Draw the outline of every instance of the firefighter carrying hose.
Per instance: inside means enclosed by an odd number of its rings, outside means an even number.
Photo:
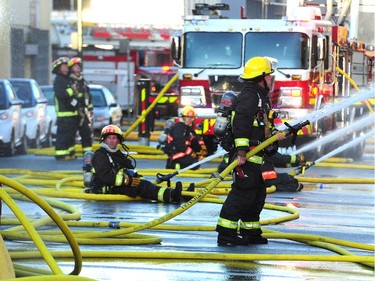
[[[176,123],[171,127],[167,136],[167,143],[164,150],[168,156],[166,167],[168,169],[174,169],[178,170],[189,166],[199,161],[199,158],[207,155],[207,148],[203,141],[195,132],[193,128],[193,124],[196,113],[195,109],[191,106],[185,106],[182,110],[181,115],[182,121]],[[191,169],[195,170],[201,167],[198,165]]]
[[[282,154],[277,152],[273,155],[269,156],[265,156],[265,162],[262,166],[262,175],[265,182],[266,187],[275,186],[277,191],[284,191],[291,192],[300,191],[303,189],[303,185],[296,179],[292,176],[287,173],[280,173],[275,171],[275,167],[279,168],[283,168],[296,167],[306,164],[305,158],[303,154]],[[218,173],[221,173],[229,164],[229,155],[227,152],[222,158],[222,160],[218,167]]]
[[[77,57],[73,57],[68,61],[68,65],[70,72],[70,78],[72,81],[72,85],[77,89],[78,113],[80,118],[78,130],[81,137],[82,147],[83,152],[91,151],[92,147],[92,129],[91,124],[93,116],[93,108],[92,99],[88,85],[87,81],[84,78],[81,73],[82,66],[82,62],[81,58]]]
[[[135,169],[136,164],[134,159],[129,156],[127,147],[123,143],[124,141],[123,134],[120,128],[114,125],[107,125],[102,129],[100,139],[101,146],[94,154],[92,158],[92,169],[93,173],[91,187],[85,191],[89,193],[98,193],[123,194],[134,198],[138,196],[145,199],[168,203],[179,203],[181,200],[182,182],[176,182],[176,188],[164,187],[160,187],[142,178]],[[119,148],[119,144],[126,150],[124,154]]]
[[[246,160],[246,153],[261,142],[278,132],[268,118],[270,111],[268,99],[268,95],[273,83],[273,76],[271,75],[274,71],[270,62],[267,58],[261,57],[254,57],[247,61],[243,72],[240,76],[240,80],[244,82],[245,86],[234,102],[234,112],[232,115],[232,128],[234,143],[234,147],[229,153],[231,160],[238,159],[238,165],[233,174],[234,179],[232,184],[232,188],[227,197],[222,207],[218,220],[216,228],[218,235],[217,244],[223,246],[229,246],[255,244],[265,244],[269,241],[261,235],[260,214],[265,204],[266,190],[261,168],[264,161],[264,156],[276,153],[277,149],[277,145],[273,144]],[[285,138],[280,135],[280,139]]]
[[[74,146],[76,133],[78,129],[79,116],[78,115],[78,102],[77,91],[75,90],[69,77],[69,69],[67,64],[70,59],[66,57],[61,57],[52,62],[52,73],[56,74],[54,85],[55,99],[54,97],[57,120],[57,128],[55,150],[55,158],[58,160],[72,160],[76,159],[75,150]]]

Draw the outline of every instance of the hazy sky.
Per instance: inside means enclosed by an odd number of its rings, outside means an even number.
[[[184,0],[103,0],[91,0],[91,9],[90,13],[84,15],[84,20],[89,21],[112,23],[137,24],[170,25],[179,25],[182,21]]]

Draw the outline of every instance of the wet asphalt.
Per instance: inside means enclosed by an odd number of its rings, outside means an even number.
[[[136,223],[143,224],[160,218],[174,211],[181,206],[185,206],[185,211],[163,224],[172,225],[177,229],[146,229],[136,233],[155,237],[162,241],[148,244],[120,245],[104,245],[99,241],[93,245],[79,245],[83,253],[90,251],[101,253],[97,258],[84,257],[80,275],[97,280],[166,280],[170,281],[205,280],[372,280],[374,273],[373,268],[352,262],[322,261],[317,257],[332,256],[340,256],[340,254],[319,246],[285,238],[270,238],[268,245],[257,245],[230,247],[221,247],[216,244],[217,235],[214,229],[221,207],[220,203],[199,202],[188,209],[183,201],[180,205],[168,205],[160,203],[136,201],[102,201],[60,198],[63,202],[70,204],[81,212],[80,222],[104,222],[115,226],[121,223]],[[299,213],[298,219],[263,225],[264,232],[275,231],[285,234],[311,235],[320,238],[320,242],[324,242],[324,238],[336,239],[370,245],[374,246],[374,231],[375,227],[374,214],[374,183],[348,183],[332,184],[306,183],[302,192],[275,192],[267,195],[266,204],[291,208]],[[67,162],[56,161],[53,157],[28,154],[14,157],[0,157],[0,169],[7,169],[49,171],[82,171],[82,158]],[[361,179],[374,178],[374,169],[323,167],[315,166],[306,171],[305,177],[326,178],[352,178]],[[162,171],[165,161],[138,159],[137,164],[138,169],[149,169]],[[32,203],[18,202],[30,219],[42,217],[44,212]],[[33,244],[28,241],[6,241],[9,251],[35,250]],[[265,208],[260,216],[263,222],[288,215],[284,212]],[[373,256],[375,252],[340,245],[345,251],[349,251],[351,255],[366,256]],[[374,154],[366,153],[362,159],[354,164],[370,166],[374,164]],[[72,270],[73,264],[71,258],[59,261],[60,266],[66,274]],[[58,250],[69,251],[69,246],[65,244],[47,242],[50,251]],[[24,260],[22,264],[48,269],[42,260]],[[106,227],[90,227],[89,231],[112,231],[116,228]],[[3,205],[3,218],[11,218],[12,214],[8,207]],[[201,181],[201,178],[177,178],[185,182]],[[204,164],[202,168],[215,168],[219,164],[211,162]],[[183,226],[197,226],[198,230],[183,230]],[[304,260],[299,256],[315,256],[317,260]],[[156,178],[148,175],[148,179],[152,181]],[[291,171],[285,168],[278,171]],[[9,226],[0,226],[2,230]],[[129,253],[135,256],[129,258]],[[294,256],[293,260],[286,259]]]

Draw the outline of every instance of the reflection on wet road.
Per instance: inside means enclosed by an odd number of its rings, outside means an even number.
[[[352,247],[352,243],[364,244],[374,247],[374,183],[325,184],[307,183],[301,192],[275,192],[267,195],[267,205],[285,207],[299,212],[299,218],[275,224],[265,224],[263,228],[266,236],[270,235],[269,244],[231,247],[218,247],[216,243],[217,234],[214,230],[221,206],[220,202],[199,202],[160,226],[135,233],[135,237],[121,238],[130,244],[105,243],[99,238],[95,244],[79,244],[83,257],[83,265],[80,275],[98,280],[166,280],[171,281],[192,280],[371,280],[374,276],[374,269],[358,263],[337,261],[325,261],[324,257],[343,257],[346,250],[350,255],[374,257],[373,251]],[[176,210],[181,205],[165,205],[160,203],[136,201],[101,201],[60,198],[58,199],[75,207],[81,214],[80,220],[72,221],[70,226],[74,233],[81,231],[96,233],[127,229],[135,224],[143,224],[157,219]],[[357,178],[374,178],[374,169],[341,168],[314,166],[306,172],[306,177]],[[31,203],[19,201],[19,205],[31,220],[45,216],[43,210]],[[32,242],[19,240],[7,241],[6,246],[12,251],[36,250]],[[289,214],[274,208],[266,208],[260,216],[263,223]],[[157,169],[164,165],[160,160],[139,160],[138,165],[139,169]],[[48,270],[48,266],[41,260],[24,260],[20,259],[13,262]],[[64,243],[46,242],[51,252],[59,251],[70,252],[69,246]],[[59,264],[65,273],[69,273],[73,266],[72,258],[59,259]],[[348,245],[335,245],[345,252],[335,253],[335,249],[326,249],[323,245],[332,245],[333,239],[347,241]],[[40,170],[47,169],[54,160],[39,156]],[[13,215],[7,206],[3,206],[2,221],[13,219]],[[374,159],[373,154],[366,154],[363,161],[354,164],[373,165]],[[61,170],[81,170],[81,162],[77,161],[70,166],[61,166]],[[302,235],[314,237],[319,241],[308,244],[301,240]],[[200,182],[202,178],[180,178],[178,180]],[[141,243],[142,239],[160,241],[162,243]],[[206,163],[203,168],[217,167],[217,163]],[[56,230],[50,225],[37,230]],[[0,228],[3,230],[11,226],[4,224]],[[286,235],[296,234],[298,238],[291,238]],[[24,161],[32,156],[21,156]],[[20,175],[8,175],[15,178]],[[67,213],[59,209],[58,213]],[[11,160],[6,166],[12,165]],[[31,188],[38,187],[35,183]],[[156,178],[148,177],[151,181]],[[225,195],[219,197],[224,199]]]

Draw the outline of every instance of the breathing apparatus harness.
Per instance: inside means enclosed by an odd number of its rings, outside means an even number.
[[[95,170],[92,165],[92,159],[94,155],[93,151],[88,151],[84,153],[83,158],[84,164],[83,166],[84,186],[88,188],[84,192],[89,193],[109,193],[110,188],[109,186],[99,187],[95,187],[93,181]],[[124,143],[121,143],[121,147],[122,147],[124,151],[123,153],[125,158],[130,158],[133,163],[133,167],[136,167],[136,159],[130,156],[129,149]],[[113,160],[107,151],[106,153],[111,164],[112,164],[114,172],[117,173],[120,168]],[[126,169],[126,174],[132,177],[139,176],[137,170],[133,169]],[[95,192],[94,189],[98,189]]]
[[[231,122],[234,111],[235,102],[237,98],[237,96],[233,91],[229,91],[224,93],[221,99],[215,124],[214,129],[214,133],[216,137],[215,142],[221,145],[223,149],[229,152],[235,147],[234,142],[234,138],[232,130],[232,124]],[[259,126],[264,126],[265,135],[266,139],[272,136],[271,124],[268,119],[273,119],[277,117],[277,113],[270,108],[269,111],[268,116],[266,111],[262,105],[262,100],[257,92],[259,100],[258,107],[258,111],[254,121]],[[264,149],[265,155],[272,155],[277,151],[278,147],[277,142]],[[250,140],[252,146],[256,146],[261,143],[258,141]]]

